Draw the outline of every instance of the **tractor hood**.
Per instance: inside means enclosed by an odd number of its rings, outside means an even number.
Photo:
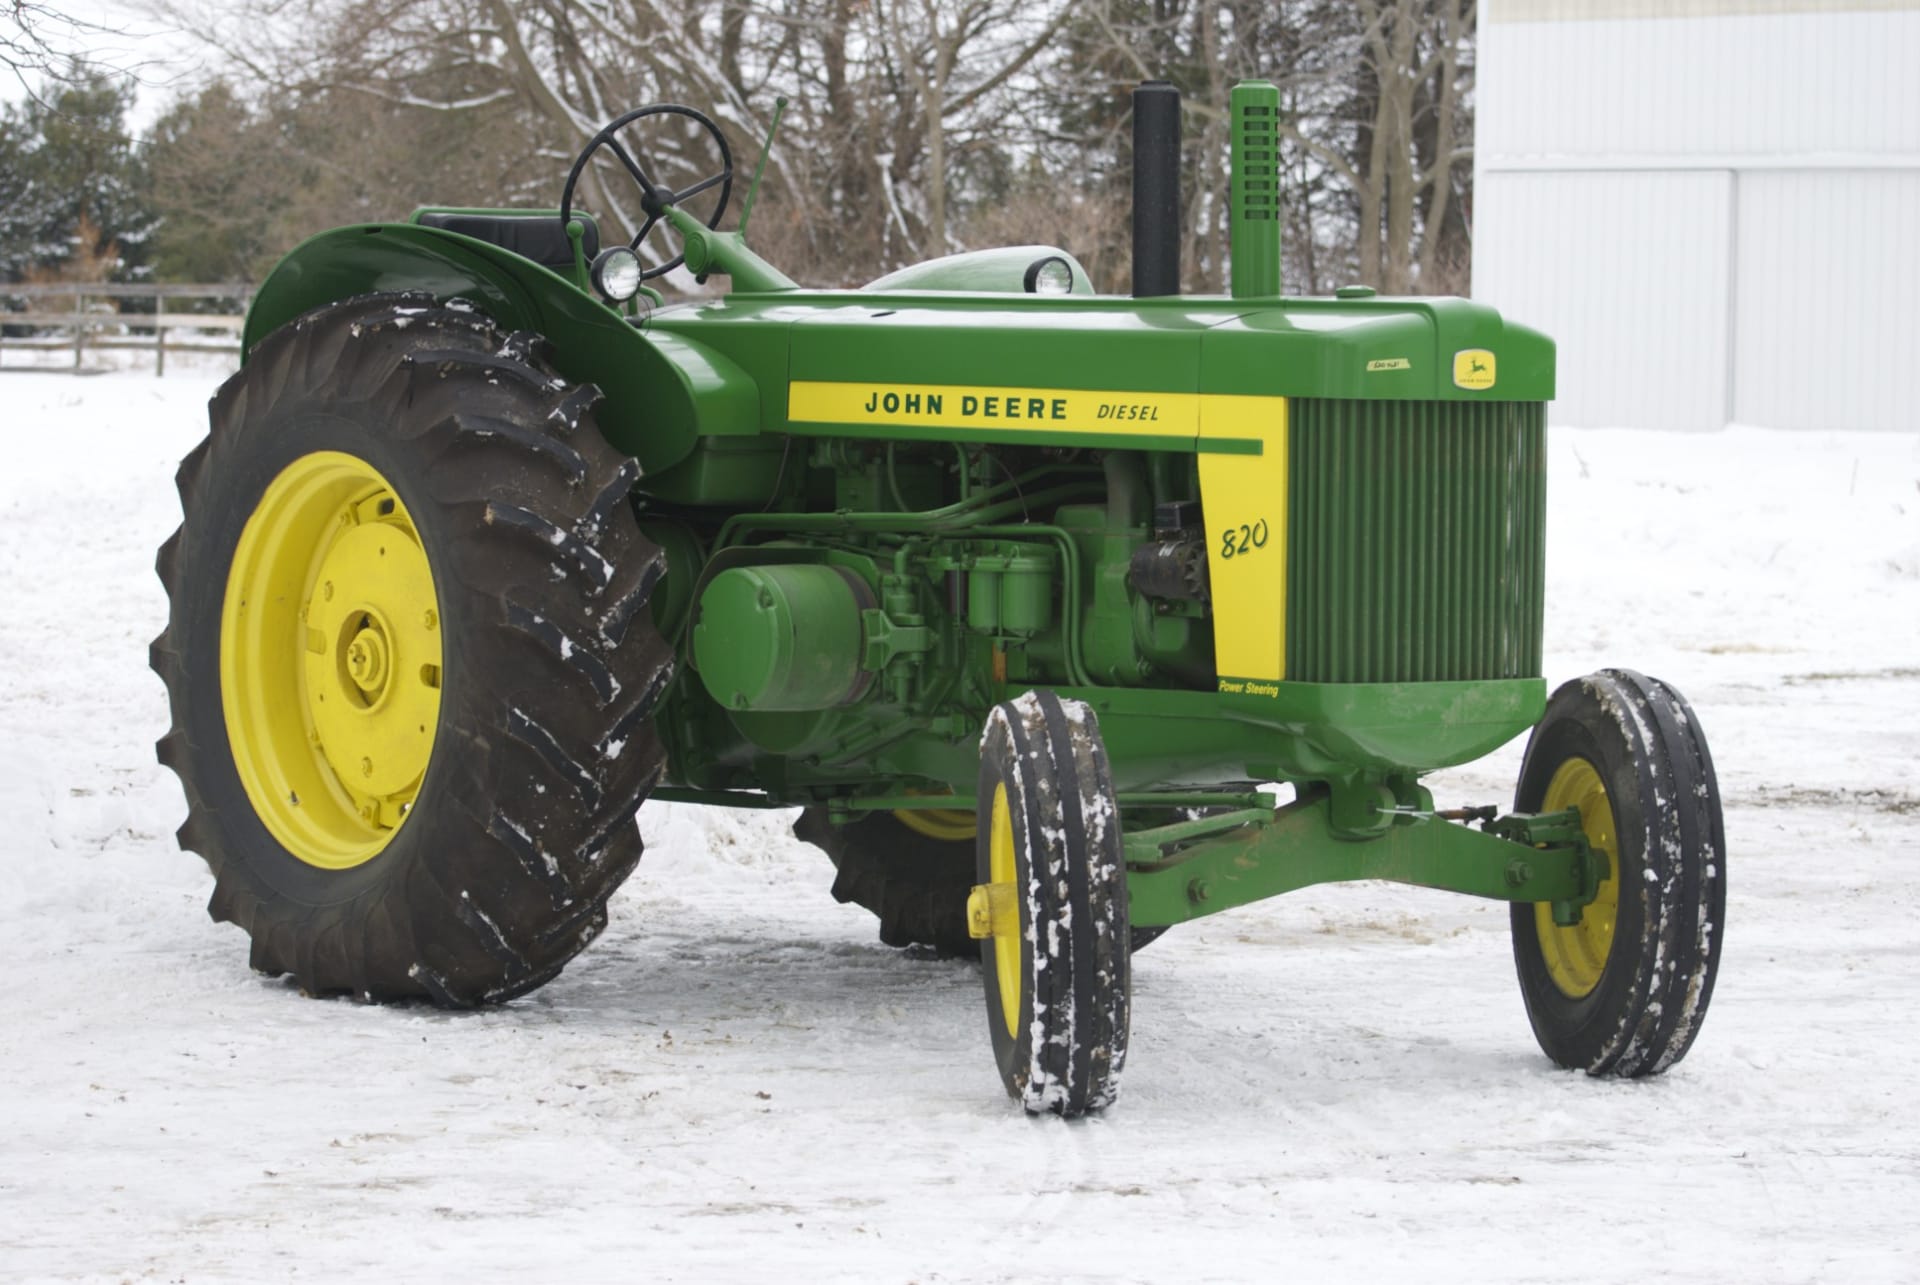
[[[1361,298],[1291,299],[1225,319],[1203,337],[1202,391],[1352,399],[1548,401],[1554,397],[1554,343],[1536,330],[1504,321],[1494,309],[1456,298]]]
[[[779,310],[792,320],[792,368],[795,378],[946,384],[1100,387],[1131,391],[1198,392],[1364,399],[1546,401],[1554,396],[1554,344],[1536,330],[1507,322],[1492,308],[1456,298],[1316,298],[1250,301],[1186,295],[1152,301],[1100,296],[1041,299],[1030,296],[876,294],[786,295]]]

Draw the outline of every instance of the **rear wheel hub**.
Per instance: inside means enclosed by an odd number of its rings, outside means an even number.
[[[430,758],[440,707],[441,651],[437,603],[428,559],[407,510],[386,478],[361,459],[339,452],[316,452],[291,463],[268,485],[240,538],[229,575],[221,636],[222,696],[236,770],[260,818],[287,850],[310,865],[339,870],[362,864],[382,850],[413,807]]]

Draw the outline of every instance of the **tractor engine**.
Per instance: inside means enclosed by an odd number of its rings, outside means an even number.
[[[682,746],[682,764],[703,763],[720,781],[767,753],[825,761],[919,725],[949,728],[954,745],[969,749],[973,730],[998,684],[1213,689],[1215,678],[1206,550],[1193,458],[1164,453],[1002,449],[840,440],[813,445],[798,489],[810,511],[735,515],[703,534],[691,514],[642,524],[670,558],[668,582],[683,586],[663,615],[663,628],[684,633],[699,689],[683,683],[681,698],[706,710],[703,742]]]

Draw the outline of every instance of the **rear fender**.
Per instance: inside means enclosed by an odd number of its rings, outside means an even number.
[[[698,342],[679,335],[650,336],[630,325],[623,316],[550,270],[492,244],[447,231],[404,223],[347,226],[320,234],[299,245],[276,266],[256,294],[244,330],[243,352],[248,352],[268,334],[310,310],[339,299],[374,292],[423,291],[440,299],[465,298],[505,329],[535,331],[551,342],[554,367],[571,382],[596,384],[606,397],[597,418],[610,443],[637,458],[646,474],[661,472],[687,457],[702,432],[735,435],[759,432],[758,387],[736,364]]]

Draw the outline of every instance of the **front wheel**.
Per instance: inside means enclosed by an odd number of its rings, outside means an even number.
[[[1122,836],[1107,757],[1093,711],[1085,704],[1038,690],[994,707],[983,735],[978,799],[977,880],[968,904],[969,928],[980,940],[989,1031],[1003,1085],[1030,1112],[1074,1117],[1109,1105],[1117,1094],[1128,1046],[1130,1013],[1129,915]]]
[[[1606,876],[1576,925],[1557,924],[1547,903],[1513,905],[1511,912],[1514,957],[1527,1012],[1540,1046],[1557,1064],[1592,1074],[1637,1077],[1659,1073],[1683,1058],[1698,1032],[1712,993],[1724,930],[1726,886],[1724,829],[1716,778],[1704,735],[1687,701],[1669,686],[1631,671],[1606,669],[1556,690],[1528,745],[1516,795],[1516,811],[1535,813],[1578,809],[1589,845],[1606,860]]]

